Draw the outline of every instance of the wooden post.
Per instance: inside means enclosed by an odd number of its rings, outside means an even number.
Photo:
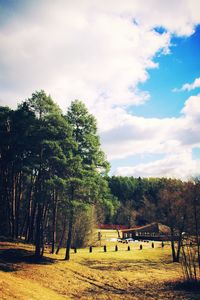
[[[92,246],[89,247],[89,252],[92,253]]]
[[[104,252],[107,252],[107,249],[105,244],[104,247]]]
[[[74,253],[77,253],[77,248],[75,247],[74,249]]]
[[[152,248],[154,248],[154,243],[152,241]]]
[[[130,251],[130,246],[128,246],[127,251]]]
[[[163,249],[164,246],[164,242],[162,240],[162,244],[161,245]]]
[[[118,246],[116,244],[115,249],[116,253],[118,250]]]
[[[102,235],[100,230],[98,233],[98,241],[100,241],[100,247],[101,245],[101,239]]]
[[[144,249],[143,248],[141,244],[140,246],[140,250]]]

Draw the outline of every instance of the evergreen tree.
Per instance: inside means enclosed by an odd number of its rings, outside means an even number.
[[[56,184],[54,184],[53,191],[51,191],[49,183],[59,177],[66,176],[67,159],[66,152],[67,147],[69,151],[70,140],[70,129],[59,108],[53,101],[50,96],[47,96],[44,91],[40,91],[33,94],[31,98],[25,101],[29,108],[34,114],[36,118],[34,129],[34,135],[35,141],[33,149],[32,148],[33,173],[36,174],[34,190],[34,208],[35,216],[32,218],[36,220],[35,224],[36,228],[35,233],[35,243],[36,247],[35,254],[37,258],[42,256],[43,252],[45,221],[45,217],[48,213],[48,210],[50,206],[51,199],[53,196],[53,208],[56,213],[57,207],[57,193],[55,189]],[[54,221],[55,223],[56,216],[54,212]],[[64,154],[63,148],[65,150]]]
[[[71,175],[68,181],[69,210],[70,210],[68,228],[68,234],[65,259],[70,260],[70,249],[72,240],[73,226],[76,206],[82,204],[92,204],[96,202],[100,196],[100,191],[99,186],[101,185],[102,175],[107,174],[109,166],[104,154],[100,148],[100,143],[97,131],[96,119],[88,111],[85,105],[80,101],[76,100],[71,103],[66,116],[66,119],[72,127],[72,135],[76,143],[76,147],[73,152],[73,159],[74,165],[72,169]]]

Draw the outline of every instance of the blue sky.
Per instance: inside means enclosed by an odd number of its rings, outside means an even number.
[[[0,105],[7,105],[14,108],[23,100],[29,97],[36,90],[44,89],[60,106],[65,111],[73,99],[81,99],[97,119],[102,146],[111,164],[111,174],[147,177],[165,176],[170,177],[188,178],[200,175],[200,89],[200,0],[171,0],[167,1],[157,0],[112,0],[108,1],[80,0],[48,0],[36,1],[12,0],[6,1],[0,0]]]
[[[196,94],[196,90],[194,90],[189,93],[186,91],[177,93],[173,92],[173,88],[181,87],[186,82],[192,82],[200,76],[200,26],[197,26],[194,33],[188,37],[173,37],[171,40],[170,54],[166,55],[155,56],[155,61],[159,63],[159,69],[154,69],[149,71],[149,78],[144,84],[139,84],[139,89],[146,90],[150,93],[150,101],[141,106],[133,107],[133,113],[136,115],[141,115],[147,117],[156,117],[160,118],[167,117],[179,116],[184,103],[188,96],[189,95]]]
[[[148,71],[149,77],[144,83],[138,84],[138,88],[145,91],[148,91],[150,95],[149,100],[143,105],[129,107],[128,112],[133,115],[149,118],[160,118],[179,117],[185,101],[189,96],[196,95],[200,90],[180,91],[175,92],[174,89],[179,88],[186,82],[192,83],[200,74],[200,27],[198,24],[194,29],[194,33],[188,37],[180,37],[172,36],[171,41],[170,53],[167,55],[156,54],[154,60],[159,64],[158,68]],[[164,154],[149,154],[145,155],[141,154],[133,155],[120,160],[116,159],[111,161],[112,169],[112,174],[115,174],[116,168],[125,166],[143,164],[156,161],[164,158]],[[192,149],[192,157],[197,163],[200,158],[200,147],[196,147]]]
[[[128,113],[149,118],[158,117],[156,118],[179,117],[185,101],[190,95],[196,95],[197,90],[176,92],[173,91],[175,87],[181,87],[186,82],[192,82],[199,77],[200,71],[200,26],[196,26],[194,33],[188,37],[172,37],[171,42],[170,53],[167,55],[155,55],[155,61],[159,64],[158,68],[148,71],[149,75],[149,79],[143,83],[139,84],[138,87],[142,90],[150,92],[150,99],[144,105],[128,107]],[[112,169],[114,174],[116,169],[120,166],[132,164],[148,163],[163,158],[163,154],[150,154],[146,155],[133,155],[120,160],[112,160]],[[194,160],[200,160],[200,148],[192,148],[192,156]]]

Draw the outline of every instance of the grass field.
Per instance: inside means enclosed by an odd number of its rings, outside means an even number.
[[[182,274],[180,264],[171,263],[170,246],[166,245],[162,249],[160,243],[155,243],[155,248],[151,248],[151,243],[143,243],[143,250],[139,250],[140,243],[135,243],[129,244],[131,249],[127,252],[127,245],[118,243],[119,251],[115,253],[115,247],[116,243],[107,242],[107,251],[105,254],[102,247],[93,247],[93,252],[90,254],[88,249],[78,249],[77,253],[71,253],[71,260],[67,262],[63,260],[64,254],[64,249],[62,249],[58,256],[48,254],[48,249],[46,249],[45,258],[40,264],[36,264],[32,261],[30,256],[33,250],[33,246],[16,243],[0,242],[0,299],[5,300],[10,299],[29,300],[51,299],[55,300],[64,299],[164,299],[200,299],[200,293],[196,292],[183,291],[174,289],[173,283],[181,278]]]

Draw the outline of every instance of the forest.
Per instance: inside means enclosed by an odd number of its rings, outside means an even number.
[[[84,103],[78,100],[72,101],[65,115],[55,102],[43,91],[37,91],[29,98],[24,101],[14,110],[7,107],[0,107],[0,236],[15,239],[22,239],[26,242],[35,244],[35,258],[42,258],[45,244],[51,245],[51,252],[59,251],[60,246],[66,246],[65,260],[70,260],[70,248],[75,247],[84,247],[91,243],[93,229],[100,224],[117,224],[129,226],[143,225],[156,221],[163,223],[170,227],[172,239],[172,253],[173,261],[179,261],[180,251],[183,233],[195,235],[199,246],[200,194],[200,180],[197,178],[186,181],[168,178],[141,178],[114,176],[109,176],[109,164],[104,153],[101,149],[100,139],[98,135],[97,123],[93,115],[89,113]],[[178,245],[176,248],[173,239],[175,233],[178,238]]]

